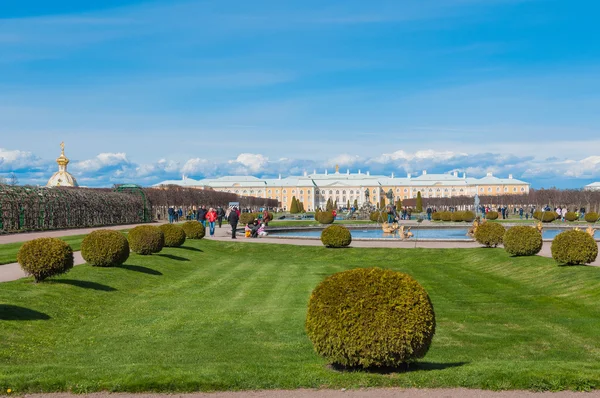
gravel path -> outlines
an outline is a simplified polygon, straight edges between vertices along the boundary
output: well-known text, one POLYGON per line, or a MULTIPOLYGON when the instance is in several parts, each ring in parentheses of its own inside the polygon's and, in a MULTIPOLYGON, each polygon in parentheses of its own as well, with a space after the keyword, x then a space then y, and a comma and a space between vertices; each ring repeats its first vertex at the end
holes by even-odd
POLYGON ((389 388, 373 388, 371 389, 343 390, 316 390, 310 389, 251 391, 183 394, 134 394, 112 393, 100 393, 76 395, 65 393, 25 395, 26 397, 39 398, 78 398, 82 397, 97 398, 220 398, 410 398, 445 398, 450 397, 473 398, 556 398, 600 398, 600 391, 588 392, 572 392, 568 391, 558 392, 500 391, 496 391, 456 388, 457 389, 411 389, 389 388))

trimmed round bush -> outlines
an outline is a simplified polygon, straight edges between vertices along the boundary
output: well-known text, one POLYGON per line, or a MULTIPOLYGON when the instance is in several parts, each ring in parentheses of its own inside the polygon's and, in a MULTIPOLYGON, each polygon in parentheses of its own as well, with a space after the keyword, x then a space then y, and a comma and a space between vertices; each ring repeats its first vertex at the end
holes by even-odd
POLYGON ((598 247, 594 238, 584 231, 576 230, 569 230, 559 234, 552 240, 551 250, 552 256, 558 263, 570 265, 584 264, 588 264, 594 261, 598 254, 598 247))
POLYGON ((499 223, 495 223, 485 222, 478 226, 475 232, 474 237, 477 242, 487 247, 495 247, 503 242, 503 237, 506 231, 504 227, 499 223))
POLYGON ((486 213, 485 218, 488 220, 494 220, 498 219, 499 213, 495 211, 490 211, 486 213))
POLYGON ((545 223, 549 223, 554 221, 555 220, 559 217, 556 212, 552 211, 548 211, 546 212, 541 212, 539 220, 540 220, 545 223))
POLYGON ((321 224, 331 224, 334 222, 334 218, 332 212, 330 211, 321 211, 323 212, 319 212, 318 219, 317 221, 321 224))
POLYGON ((588 212, 590 213, 586 213, 584 217, 585 221, 590 223, 594 223, 598 221, 599 217, 598 213, 594 212, 588 212))
POLYGON ((474 212, 472 211, 464 211, 463 214, 463 221, 469 222, 473 222, 475 220, 476 216, 474 212))
POLYGON ((573 212, 567 212, 565 216, 565 219, 570 222, 576 221, 578 220, 578 216, 577 213, 573 212))
POLYGON ((451 221, 452 219, 452 213, 448 211, 442 211, 440 216, 442 221, 451 221))
POLYGON ((431 216, 432 220, 436 221, 440 221, 441 219, 441 213, 439 212, 433 212, 431 216))
MULTIPOLYGON (((378 211, 373 211, 375 212, 371 212, 369 218, 370 216, 370 220, 374 222, 378 222, 380 219, 380 212, 378 211)), ((382 220, 387 220, 387 214, 385 217, 381 217, 382 220)))
POLYGON ((331 225, 324 229, 321 234, 321 240, 324 246, 331 248, 339 248, 349 246, 352 240, 352 237, 349 229, 341 225, 331 225))
POLYGON ((242 212, 244 213, 240 213, 239 223, 244 225, 250 223, 252 223, 255 219, 259 219, 258 218, 259 213, 250 213, 242 212))
POLYGON ((184 243, 186 239, 186 235, 182 227, 174 224, 163 224, 158 228, 163 232, 164 236, 164 247, 180 247, 184 243))
MULTIPOLYGON (((198 221, 187 221, 181 225, 181 229, 182 228, 185 234, 187 239, 202 239, 205 235, 205 229, 203 225, 198 221)), ((247 214, 246 212, 241 214, 247 214)))
POLYGON ((527 226, 516 226, 508 229, 503 238, 503 244, 506 251, 513 256, 530 256, 539 253, 542 248, 543 242, 541 233, 536 228, 527 226))
POLYGON ((93 266, 106 267, 122 265, 128 258, 130 253, 130 248, 127 238, 120 232, 112 230, 96 230, 87 235, 83 240, 81 246, 81 253, 84 260, 89 264, 93 266))
POLYGON ((149 255, 160 252, 164 245, 164 233, 157 227, 149 225, 141 225, 143 226, 138 226, 129 231, 128 238, 130 249, 134 252, 143 255, 149 255))
POLYGON ((40 238, 24 243, 19 250, 17 256, 17 260, 23 270, 29 275, 33 276, 36 283, 44 280, 49 277, 65 273, 73 267, 74 261, 72 248, 65 242, 56 238, 40 238))
POLYGON ((427 293, 420 284, 408 275, 399 272, 377 268, 362 268, 342 272, 332 275, 319 284, 312 293, 310 297, 306 321, 306 331, 314 346, 316 352, 335 364, 350 367, 392 367, 411 362, 424 356, 428 350, 435 332, 435 316, 433 306, 427 293))
POLYGON ((464 212, 460 211, 454 211, 456 212, 452 212, 451 219, 451 221, 456 222, 463 222, 464 220, 464 212))

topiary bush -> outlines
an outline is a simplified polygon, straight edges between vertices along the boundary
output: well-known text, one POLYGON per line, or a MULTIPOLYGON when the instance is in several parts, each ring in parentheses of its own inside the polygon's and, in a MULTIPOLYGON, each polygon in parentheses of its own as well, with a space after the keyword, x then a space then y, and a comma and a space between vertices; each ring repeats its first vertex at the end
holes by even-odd
POLYGON ((499 223, 495 223, 485 222, 478 226, 475 232, 474 237, 477 242, 487 247, 495 247, 502 243, 504 235, 506 231, 504 227, 499 223))
POLYGON ((436 221, 440 221, 441 219, 441 213, 439 212, 433 212, 431 216, 432 220, 436 221))
POLYGON ((130 247, 127 239, 121 232, 110 230, 96 230, 87 235, 83 240, 81 246, 81 253, 84 260, 89 264, 93 266, 106 267, 122 265, 128 258, 130 253, 130 247))
POLYGON ((539 253, 543 245, 542 235, 536 228, 527 226, 516 226, 508 229, 505 233, 503 239, 503 244, 506 251, 513 256, 530 256, 539 253))
POLYGON ((590 223, 594 223, 598 221, 599 217, 598 213, 594 212, 588 212, 590 213, 586 213, 584 217, 585 221, 590 223))
POLYGON ((441 220, 444 221, 451 221, 452 219, 452 213, 448 211, 442 211, 441 214, 441 220))
POLYGON ((239 223, 244 225, 250 223, 252 223, 255 219, 259 219, 258 218, 259 213, 250 213, 242 212, 244 213, 240 213, 239 223))
POLYGON ((187 239, 202 239, 205 235, 205 228, 200 222, 196 221, 186 221, 181 227, 185 233, 187 239))
POLYGON ((334 222, 334 218, 332 212, 330 211, 321 211, 323 212, 319 212, 318 219, 317 221, 321 224, 331 224, 334 222))
MULTIPOLYGON (((378 222, 380 219, 380 215, 381 213, 379 211, 375 211, 370 213, 370 220, 374 222, 378 222)), ((387 215, 384 216, 386 217, 381 217, 382 220, 387 220, 387 215)))
POLYGON ((160 252, 164 245, 164 233, 157 227, 149 225, 141 225, 143 226, 138 226, 129 231, 128 236, 129 246, 133 252, 143 255, 149 255, 160 252))
POLYGON ((498 219, 499 213, 495 211, 490 211, 486 213, 485 218, 488 220, 494 220, 498 219))
POLYGON ((593 237, 584 231, 576 230, 569 230, 559 234, 552 240, 551 250, 552 256, 558 263, 570 265, 584 264, 588 264, 594 261, 598 254, 598 247, 593 237))
POLYGON ((185 242, 186 238, 186 234, 183 229, 183 228, 177 225, 173 224, 164 224, 159 227, 162 232, 163 232, 164 236, 164 247, 180 247, 185 242))
POLYGON ((319 284, 311 294, 306 321, 306 331, 314 346, 316 352, 335 364, 351 367, 392 367, 411 362, 424 356, 428 350, 435 332, 435 316, 432 304, 428 295, 421 285, 408 275, 398 272, 376 268, 365 268, 345 271, 332 275, 319 284))
POLYGON ((53 238, 39 238, 24 243, 19 250, 17 256, 17 260, 23 270, 29 275, 33 276, 36 283, 44 280, 49 277, 65 273, 73 267, 74 261, 72 248, 65 242, 59 239, 53 238))
POLYGON ((549 223, 554 221, 555 220, 559 217, 556 212, 550 211, 546 211, 548 212, 541 212, 538 219, 539 220, 545 223, 549 223))
POLYGON ((341 225, 331 225, 324 229, 321 234, 321 240, 324 246, 331 248, 339 248, 349 246, 352 240, 352 237, 349 229, 341 225))
POLYGON ((451 213, 451 221, 456 222, 463 222, 464 220, 464 212, 460 211, 456 211, 451 213))
POLYGON ((567 212, 565 216, 565 219, 570 222, 573 222, 578 220, 578 216, 577 213, 573 212, 567 212))
POLYGON ((464 211, 463 214, 463 221, 469 222, 473 222, 475 220, 476 216, 474 212, 470 211, 464 211))

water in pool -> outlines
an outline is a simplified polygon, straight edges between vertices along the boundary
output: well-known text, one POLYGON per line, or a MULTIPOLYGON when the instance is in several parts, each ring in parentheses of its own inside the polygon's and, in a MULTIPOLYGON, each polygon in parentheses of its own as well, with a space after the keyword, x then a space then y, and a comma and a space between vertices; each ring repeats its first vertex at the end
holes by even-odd
MULTIPOLYGON (((468 228, 417 228, 413 227, 411 231, 416 239, 434 239, 471 240, 467 233, 468 228)), ((383 233, 380 229, 351 229, 352 238, 377 238, 398 239, 397 236, 383 233)), ((269 233, 272 236, 308 237, 319 238, 321 234, 321 230, 306 230, 304 231, 282 231, 269 233)), ((558 229, 543 229, 543 239, 552 239, 563 230, 558 229)))

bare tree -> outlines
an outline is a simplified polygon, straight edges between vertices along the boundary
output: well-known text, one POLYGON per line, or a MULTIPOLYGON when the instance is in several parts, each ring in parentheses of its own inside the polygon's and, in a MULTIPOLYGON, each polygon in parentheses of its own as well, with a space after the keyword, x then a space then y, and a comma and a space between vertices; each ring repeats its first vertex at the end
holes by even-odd
POLYGON ((17 176, 13 171, 9 176, 9 185, 13 186, 17 186, 19 184, 19 180, 17 176))

